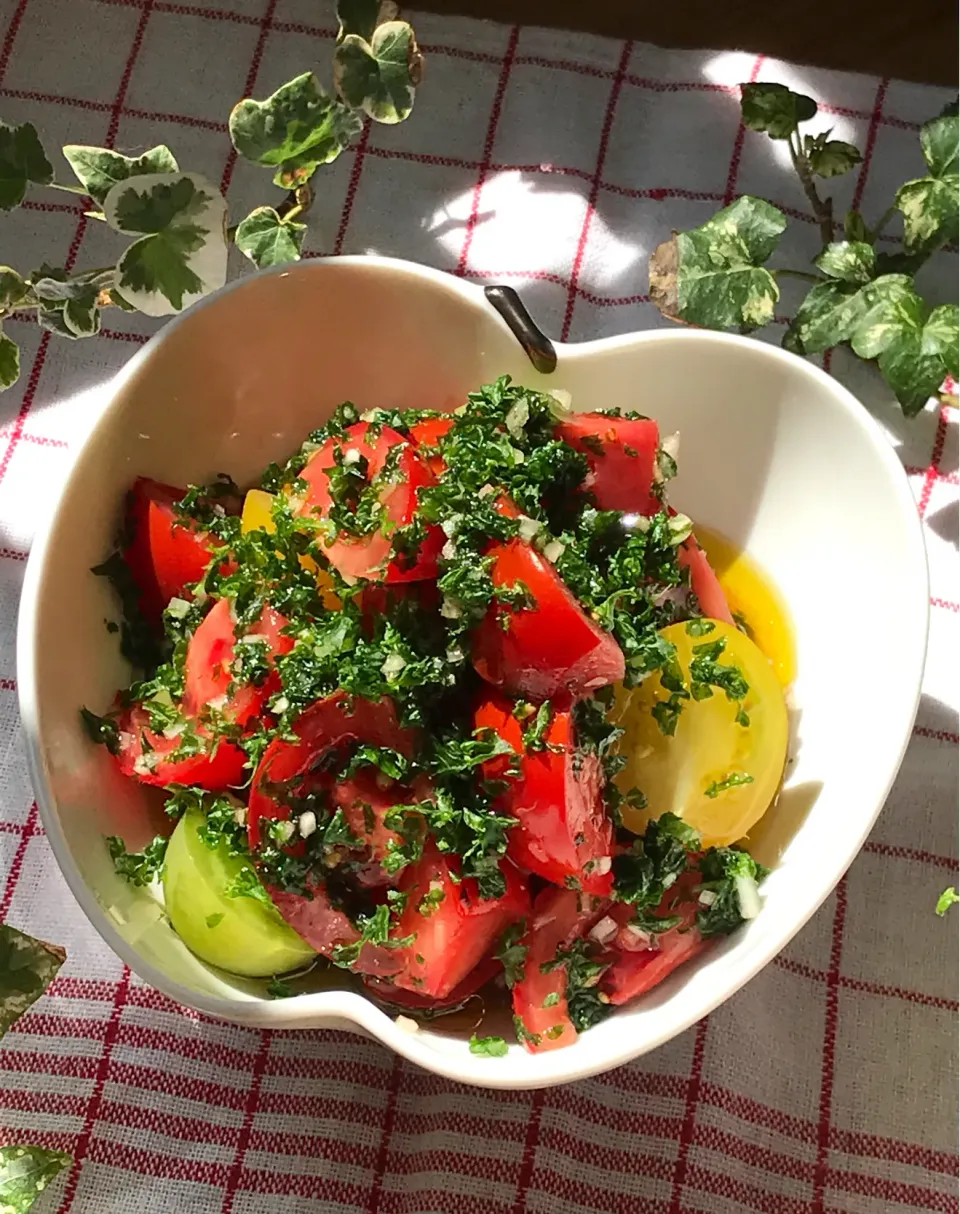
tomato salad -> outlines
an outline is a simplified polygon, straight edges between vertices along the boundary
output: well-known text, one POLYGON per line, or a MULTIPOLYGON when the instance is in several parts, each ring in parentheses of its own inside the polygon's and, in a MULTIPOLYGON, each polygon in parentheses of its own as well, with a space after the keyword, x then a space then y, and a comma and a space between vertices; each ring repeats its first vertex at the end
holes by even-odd
MULTIPOLYGON (((666 504, 677 448, 649 417, 612 411, 572 413, 566 394, 529 391, 504 377, 472 394, 455 413, 340 407, 284 466, 269 466, 259 487, 244 494, 227 477, 189 490, 139 479, 129 494, 125 533, 116 553, 95 571, 112 577, 124 602, 120 646, 141 674, 102 717, 83 709, 86 726, 130 779, 163 789, 174 832, 133 853, 116 837, 107 840, 118 872, 139 885, 162 882, 169 919, 188 947, 211 965, 269 982, 272 995, 289 994, 303 970, 325 964, 349 970, 379 1004, 411 1017, 456 1009, 478 992, 508 988, 518 1040, 533 1053, 560 1047, 758 912, 763 868, 735 843, 776 797, 786 740, 766 660, 735 618, 689 520, 666 504)), ((476 1053, 505 1053, 501 1038, 471 1041, 476 1053)))

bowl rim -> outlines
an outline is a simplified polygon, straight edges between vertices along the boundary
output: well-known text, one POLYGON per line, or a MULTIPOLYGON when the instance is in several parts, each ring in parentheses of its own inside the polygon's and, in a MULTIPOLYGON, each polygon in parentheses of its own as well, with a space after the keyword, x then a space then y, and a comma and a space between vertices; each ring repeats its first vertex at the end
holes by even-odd
POLYGON ((64 494, 93 439, 114 410, 126 386, 152 358, 162 343, 196 311, 215 305, 225 294, 250 288, 265 275, 303 274, 357 268, 409 275, 458 296, 484 314, 485 321, 509 329, 484 298, 483 287, 434 268, 390 257, 358 255, 306 260, 238 278, 169 321, 146 342, 115 376, 102 383, 88 432, 73 451, 59 491, 38 524, 27 563, 18 614, 16 655, 18 696, 29 772, 43 826, 60 871, 85 915, 107 945, 140 978, 178 1003, 218 1020, 271 1029, 345 1028, 371 1036, 409 1061, 450 1080, 492 1089, 510 1090, 546 1087, 587 1078, 620 1066, 666 1043, 714 1010, 751 980, 798 932, 832 892, 859 851, 884 806, 910 740, 920 698, 929 624, 929 576, 922 524, 903 466, 878 424, 852 392, 817 365, 755 338, 690 328, 644 330, 577 343, 556 342, 558 383, 565 364, 604 350, 712 343, 741 349, 747 357, 789 363, 795 373, 806 376, 852 418, 885 471, 907 522, 915 583, 913 617, 907 633, 914 647, 915 676, 912 697, 901 698, 902 742, 896 755, 887 757, 888 772, 881 798, 865 819, 857 843, 842 855, 830 857, 829 867, 786 931, 778 932, 731 969, 719 992, 680 1014, 668 1030, 634 1048, 628 1045, 585 1058, 576 1047, 530 1057, 519 1075, 508 1057, 505 1070, 463 1051, 449 1052, 417 1047, 417 1035, 398 1027, 394 1018, 356 990, 333 989, 276 1001, 208 996, 183 986, 145 959, 117 931, 72 859, 44 771, 36 684, 37 608, 49 544, 64 494))

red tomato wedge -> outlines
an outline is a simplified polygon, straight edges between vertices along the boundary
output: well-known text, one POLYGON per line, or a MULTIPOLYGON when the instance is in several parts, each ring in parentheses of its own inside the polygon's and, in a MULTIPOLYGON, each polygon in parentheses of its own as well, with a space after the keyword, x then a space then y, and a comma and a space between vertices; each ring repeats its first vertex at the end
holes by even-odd
POLYGON ((723 621, 731 624, 735 623, 724 593, 716 574, 710 565, 705 552, 697 542, 695 536, 691 534, 679 547, 677 551, 678 562, 681 568, 690 569, 690 586, 699 601, 702 612, 706 617, 723 621))
POLYGON ((231 786, 244 784, 246 756, 242 750, 228 741, 210 741, 209 748, 201 753, 181 758, 172 757, 181 744, 181 737, 168 738, 149 729, 149 712, 139 704, 123 714, 118 722, 120 749, 117 759, 120 771, 144 784, 161 787, 170 784, 195 785, 213 792, 222 792, 231 786))
POLYGON ((512 993, 514 1013, 524 1028, 524 1047, 531 1052, 543 1052, 572 1044, 579 1036, 567 1013, 567 967, 561 964, 545 973, 540 967, 555 960, 558 952, 586 934, 604 911, 605 901, 570 890, 547 887, 537 896, 527 930, 521 942, 527 947, 522 979, 515 983, 512 993))
POLYGON ((269 786, 288 782, 306 774, 319 758, 332 749, 358 740, 393 749, 409 757, 412 753, 416 736, 414 732, 399 726, 392 702, 388 699, 373 702, 339 691, 314 703, 302 713, 293 726, 297 742, 275 737, 264 752, 253 779, 248 806, 248 836, 251 849, 255 850, 261 842, 260 819, 288 818, 290 809, 269 790, 269 786))
MULTIPOLYGON (((430 789, 424 787, 414 789, 395 782, 388 782, 386 787, 381 786, 377 772, 371 768, 363 768, 350 779, 339 782, 332 791, 333 804, 341 809, 345 821, 351 832, 359 839, 375 861, 385 860, 392 845, 401 846, 404 840, 398 833, 385 825, 385 818, 391 809, 423 799, 430 789)), ((372 884, 368 875, 367 884, 372 884)))
POLYGON ((515 695, 544 700, 566 692, 577 695, 622 679, 625 671, 624 658, 614 638, 591 621, 551 565, 532 546, 517 538, 493 545, 487 551, 493 558, 491 573, 495 587, 512 587, 521 582, 532 597, 533 605, 514 611, 494 601, 474 634, 472 658, 477 672, 489 683, 515 695))
MULTIPOLYGON (((209 705, 214 704, 228 721, 244 725, 263 710, 269 696, 279 689, 279 679, 273 670, 259 687, 249 683, 238 685, 232 667, 237 655, 237 646, 251 643, 238 638, 230 600, 224 597, 215 603, 190 639, 185 662, 185 690, 183 706, 187 716, 196 717, 209 705)), ((244 636, 263 638, 267 645, 256 644, 271 668, 277 656, 290 652, 295 643, 293 638, 283 633, 288 621, 270 607, 265 607, 257 623, 247 630, 244 636)))
MULTIPOLYGON (((327 515, 333 504, 329 474, 335 465, 337 452, 344 458, 356 454, 366 461, 366 480, 369 485, 383 472, 393 449, 400 446, 390 473, 377 490, 391 530, 409 525, 417 508, 419 490, 435 482, 434 474, 409 442, 398 432, 387 426, 373 427, 361 422, 347 428, 343 437, 329 439, 312 455, 300 474, 300 479, 307 483, 307 492, 297 513, 327 515)), ((413 560, 392 555, 391 536, 379 529, 364 537, 338 536, 332 544, 324 545, 324 552, 331 564, 347 579, 395 582, 414 581, 437 576, 438 560, 445 538, 439 527, 431 527, 413 560)))
POLYGON ((612 825, 602 800, 603 776, 597 755, 577 752, 572 706, 556 706, 544 738, 548 749, 524 752, 522 726, 513 713, 514 703, 493 693, 480 702, 474 717, 475 730, 492 730, 519 755, 520 776, 508 776, 510 756, 500 756, 482 765, 485 779, 508 781, 509 789, 497 801, 498 810, 518 818, 519 824, 511 830, 507 854, 518 866, 561 886, 575 880, 586 893, 609 897, 613 886, 612 861, 612 825))
POLYGON ((598 413, 573 414, 558 424, 555 430, 556 437, 568 443, 587 457, 590 470, 585 486, 592 494, 600 509, 648 514, 655 513, 659 507, 659 500, 651 493, 659 438, 658 424, 651 420, 608 417, 598 413))
MULTIPOLYGON (((310 896, 292 893, 268 885, 270 896, 284 920, 313 948, 323 956, 330 957, 335 949, 354 945, 360 938, 360 932, 345 912, 333 905, 323 883, 315 881, 309 885, 310 896)), ((386 977, 396 972, 402 962, 402 951, 365 943, 353 967, 357 972, 386 977)))
POLYGON ((174 512, 174 504, 183 498, 186 491, 145 478, 137 478, 128 497, 127 516, 131 539, 124 556, 141 596, 141 609, 148 619, 158 623, 165 607, 173 597, 188 597, 188 589, 201 579, 212 557, 211 536, 174 512))
MULTIPOLYGON (((628 927, 621 930, 611 946, 614 960, 601 977, 599 986, 614 1005, 621 1005, 645 993, 662 981, 678 967, 701 952, 709 944, 694 926, 698 903, 691 895, 674 907, 678 892, 682 899, 700 879, 696 873, 683 875, 658 908, 661 915, 680 914, 682 923, 666 932, 651 938, 649 942, 654 947, 644 947, 642 940, 631 939, 628 927)), ((631 908, 617 906, 615 918, 629 920, 631 908)))
POLYGON ((364 978, 364 985, 370 993, 383 1002, 416 1012, 432 1012, 437 1014, 454 1011, 502 971, 502 963, 495 958, 490 957, 482 961, 444 998, 440 999, 402 989, 392 982, 375 978, 364 978))
MULTIPOLYGON (((454 417, 443 415, 426 419, 411 426, 409 432, 411 441, 418 447, 436 448, 441 438, 450 430, 454 423, 454 417)), ((442 456, 437 451, 421 453, 432 473, 438 478, 444 473, 447 467, 442 456)))
POLYGON ((395 935, 400 938, 415 936, 414 940, 405 951, 406 964, 393 980, 397 986, 434 999, 445 999, 489 953, 505 929, 529 913, 530 897, 525 879, 509 861, 501 861, 501 869, 506 879, 506 893, 499 899, 480 899, 475 880, 470 879, 454 880, 458 872, 457 857, 444 857, 430 841, 420 862, 404 871, 401 890, 408 897, 395 935))

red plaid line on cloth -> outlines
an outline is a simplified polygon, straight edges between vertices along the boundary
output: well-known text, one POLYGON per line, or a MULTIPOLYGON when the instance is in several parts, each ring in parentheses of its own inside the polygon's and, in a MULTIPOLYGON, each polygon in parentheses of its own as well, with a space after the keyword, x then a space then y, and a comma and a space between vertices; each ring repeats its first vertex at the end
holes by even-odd
MULTIPOLYGON (((48 850, 28 781, 16 714, 13 619, 34 517, 86 426, 85 392, 117 370, 156 326, 122 314, 92 343, 58 343, 28 322, 15 325, 25 358, 23 384, 0 399, 0 917, 69 948, 64 974, 0 1047, 0 1141, 30 1140, 72 1151, 78 1163, 45 1197, 47 1208, 84 1214, 335 1211, 579 1214, 583 1210, 645 1214, 956 1210, 956 928, 930 914, 940 889, 956 879, 957 694, 947 658, 956 651, 960 589, 956 583, 957 411, 938 409, 909 424, 855 362, 838 351, 830 368, 866 401, 900 452, 926 525, 933 597, 930 661, 915 736, 884 815, 836 894, 772 966, 691 1032, 627 1068, 579 1084, 537 1093, 478 1093, 415 1070, 367 1040, 333 1033, 266 1033, 208 1021, 144 986, 104 948, 73 903, 48 850)), ((413 120, 398 129, 373 128, 323 176, 306 255, 370 251, 416 258, 473 280, 522 280, 529 304, 548 330, 577 341, 662 322, 641 289, 641 258, 672 229, 693 225, 743 190, 769 197, 800 223, 786 252, 810 258, 816 236, 801 193, 762 140, 739 124, 735 85, 742 79, 781 79, 816 95, 828 120, 867 152, 859 175, 836 182, 837 214, 855 203, 878 215, 896 183, 921 170, 915 132, 948 99, 945 91, 793 66, 742 54, 659 51, 645 45, 416 14, 429 69, 413 120)), ((0 66, 3 117, 36 122, 50 149, 64 142, 112 143, 125 149, 166 140, 187 165, 222 183, 236 215, 263 200, 264 176, 232 155, 224 120, 233 97, 265 93, 328 55, 334 20, 312 0, 222 0, 219 7, 145 0, 6 0, 0 66), (68 28, 71 46, 97 46, 97 72, 70 64, 59 43, 68 28)), ((60 250, 68 264, 101 264, 113 247, 77 204, 38 197, 4 222, 25 269, 60 250)), ((956 249, 947 249, 929 269, 943 298, 953 289, 956 249)))

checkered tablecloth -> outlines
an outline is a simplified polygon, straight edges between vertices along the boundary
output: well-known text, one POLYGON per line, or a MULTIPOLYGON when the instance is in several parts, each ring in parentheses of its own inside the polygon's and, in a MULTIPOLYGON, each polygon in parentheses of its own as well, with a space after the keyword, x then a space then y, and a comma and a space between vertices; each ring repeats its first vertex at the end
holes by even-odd
MULTIPOLYGON (((864 399, 901 455, 925 521, 933 590, 929 665, 915 735, 889 803, 862 854, 815 919, 758 978, 693 1030, 633 1066, 549 1092, 500 1094, 466 1089, 421 1072, 364 1039, 329 1033, 266 1033, 214 1023, 174 1005, 132 977, 86 924, 59 875, 38 820, 19 733, 13 642, 18 594, 35 519, 87 427, 93 392, 144 341, 152 322, 118 313, 95 341, 65 343, 24 322, 7 325, 24 350, 22 383, 0 398, 0 919, 69 948, 61 978, 0 1046, 0 1141, 30 1141, 71 1151, 77 1163, 44 1196, 38 1210, 96 1214, 315 1212, 538 1212, 878 1214, 907 1209, 956 1211, 957 926, 932 914, 937 895, 957 878, 957 412, 934 408, 906 423, 873 371, 838 353, 830 369, 864 399)), ((372 251, 423 261, 476 281, 510 281, 552 335, 575 341, 664 323, 646 297, 646 255, 672 229, 696 225, 740 191, 764 195, 798 218, 784 244, 796 265, 816 252, 816 233, 799 187, 773 145, 740 125, 736 83, 776 78, 821 100, 823 123, 866 150, 861 169, 833 183, 838 215, 852 202, 877 219, 899 183, 921 171, 916 132, 949 99, 944 90, 783 64, 736 52, 677 52, 577 35, 414 15, 428 69, 412 120, 400 127, 367 129, 358 147, 320 174, 307 254, 372 251)), ((221 183, 236 219, 269 197, 268 177, 232 154, 224 122, 234 99, 267 93, 301 70, 329 71, 333 22, 324 0, 0 0, 0 117, 36 123, 50 152, 69 142, 109 144, 126 151, 166 141, 184 166, 221 183)), ((47 190, 0 223, 0 259, 27 271, 43 260, 80 268, 112 263, 118 253, 111 234, 83 217, 80 201, 47 190)), ((954 294, 957 250, 944 251, 923 273, 922 288, 940 303, 954 294)), ((838 628, 856 628, 856 587, 837 599, 838 628)), ((71 179, 57 151, 57 177, 71 179)))

